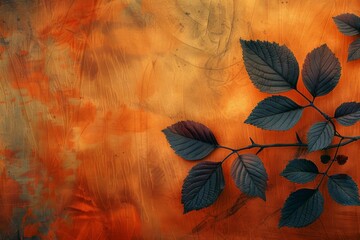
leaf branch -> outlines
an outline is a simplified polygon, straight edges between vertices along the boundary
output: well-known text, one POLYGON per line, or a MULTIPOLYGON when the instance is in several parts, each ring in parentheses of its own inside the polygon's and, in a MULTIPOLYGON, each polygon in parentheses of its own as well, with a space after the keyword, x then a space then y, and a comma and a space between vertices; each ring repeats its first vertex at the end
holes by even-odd
MULTIPOLYGON (((306 147, 309 145, 305 143, 285 143, 265 144, 260 144, 253 142, 253 143, 247 146, 235 149, 236 148, 226 147, 228 146, 217 145, 217 148, 222 148, 231 151, 231 153, 225 157, 222 161, 223 162, 231 156, 232 154, 240 152, 246 150, 257 148, 261 150, 269 148, 293 147, 306 147)), ((347 145, 356 141, 360 140, 360 136, 355 136, 353 137, 343 137, 343 139, 349 139, 346 141, 342 141, 338 144, 329 145, 328 147, 324 148, 324 150, 329 149, 341 147, 347 145)))
MULTIPOLYGON (((180 156, 190 161, 203 159, 216 149, 222 148, 231 152, 220 162, 212 162, 206 161, 196 164, 190 171, 184 182, 182 190, 182 202, 184 206, 184 213, 194 210, 198 210, 209 206, 215 202, 225 186, 222 164, 234 154, 238 155, 231 166, 231 175, 238 189, 248 196, 259 197, 266 201, 265 195, 267 184, 268 176, 261 160, 257 155, 265 149, 270 148, 295 147, 308 150, 308 152, 336 148, 332 161, 330 156, 322 154, 321 159, 322 164, 329 164, 325 172, 320 172, 315 163, 310 160, 299 158, 291 160, 281 174, 290 181, 298 183, 306 183, 314 180, 318 174, 323 175, 315 189, 302 188, 291 193, 287 199, 281 211, 281 218, 278 227, 304 227, 317 220, 323 211, 324 199, 319 189, 326 175, 329 179, 328 184, 329 195, 337 202, 343 205, 360 206, 360 199, 357 186, 350 176, 343 174, 327 175, 335 160, 342 166, 346 161, 348 156, 338 154, 340 147, 358 141, 360 136, 344 136, 337 131, 335 123, 345 126, 351 126, 360 120, 360 102, 345 102, 338 106, 333 115, 328 115, 314 103, 317 97, 324 96, 331 92, 338 84, 341 74, 341 66, 339 60, 326 44, 312 50, 306 57, 301 73, 303 82, 311 97, 298 90, 299 66, 294 54, 286 46, 264 41, 240 40, 242 48, 245 67, 253 84, 262 92, 273 94, 281 93, 293 90, 302 96, 309 104, 303 106, 298 104, 289 97, 278 95, 267 97, 258 103, 244 122, 265 130, 288 130, 295 126, 299 121, 305 108, 312 108, 322 116, 324 120, 312 124, 307 132, 307 140, 305 144, 296 133, 296 143, 282 143, 262 144, 256 143, 251 137, 249 145, 238 148, 233 148, 219 144, 211 130, 203 124, 190 121, 182 121, 165 128, 163 132, 174 151, 180 156), (239 153, 250 149, 257 149, 256 154, 239 153), (337 144, 332 144, 334 137, 341 138, 337 144)), ((336 20, 343 21, 350 20, 348 16, 336 20)))
POLYGON ((319 188, 325 177, 328 173, 331 167, 336 160, 336 159, 338 152, 338 151, 341 146, 341 144, 344 139, 345 138, 341 138, 338 144, 337 145, 335 153, 333 158, 331 162, 326 170, 323 174, 323 175, 316 188, 316 189, 320 189, 319 188))
POLYGON ((326 120, 330 122, 334 129, 335 134, 333 135, 335 136, 344 139, 353 139, 357 137, 354 137, 344 136, 337 131, 336 126, 332 118, 327 114, 319 108, 314 104, 315 96, 312 101, 308 98, 301 92, 297 89, 295 89, 297 93, 298 93, 305 99, 309 102, 309 105, 305 106, 306 107, 310 107, 314 109, 321 114, 324 118, 326 120))

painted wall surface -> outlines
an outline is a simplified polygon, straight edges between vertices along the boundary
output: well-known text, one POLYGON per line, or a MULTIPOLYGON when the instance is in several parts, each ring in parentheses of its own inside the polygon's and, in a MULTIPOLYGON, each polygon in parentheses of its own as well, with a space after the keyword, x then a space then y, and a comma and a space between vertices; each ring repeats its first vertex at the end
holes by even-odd
MULTIPOLYGON (((296 149, 268 149, 260 154, 269 175, 267 201, 243 198, 229 175, 230 161, 224 165, 226 188, 213 206, 184 215, 180 199, 183 180, 194 163, 181 159, 172 150, 160 130, 178 121, 189 119, 205 124, 213 131, 219 142, 227 146, 238 147, 248 145, 250 136, 259 143, 294 142, 296 131, 303 138, 311 124, 322 117, 307 108, 301 122, 288 132, 265 131, 243 123, 257 102, 270 95, 258 91, 252 84, 244 67, 239 39, 255 39, 279 42, 291 48, 301 67, 307 53, 326 42, 342 64, 342 76, 338 85, 328 96, 317 98, 317 104, 330 115, 342 101, 360 101, 360 61, 346 62, 348 45, 356 38, 343 36, 336 28, 332 17, 342 13, 350 12, 360 15, 360 2, 356 0, 306 0, 302 1, 290 0, 170 0, 37 0, 2 0, 0 4, 0 235, 1 239, 33 237, 32 239, 278 239, 360 239, 360 209, 355 207, 343 207, 331 200, 324 185, 321 189, 325 199, 324 212, 318 221, 303 229, 278 228, 279 211, 288 195, 298 187, 279 175, 286 164, 295 154, 296 149)), ((341 153, 349 155, 349 162, 343 166, 336 165, 332 170, 350 174, 356 182, 360 183, 360 146, 357 142, 341 148, 341 153)), ((344 135, 359 135, 360 124, 349 128, 338 127, 344 135)), ((228 152, 219 149, 206 159, 216 161, 221 160, 228 152)), ((302 104, 307 103, 299 96, 291 92, 286 94, 302 104)), ((307 156, 318 162, 319 152, 307 156)), ((298 87, 305 92, 303 83, 298 87)))

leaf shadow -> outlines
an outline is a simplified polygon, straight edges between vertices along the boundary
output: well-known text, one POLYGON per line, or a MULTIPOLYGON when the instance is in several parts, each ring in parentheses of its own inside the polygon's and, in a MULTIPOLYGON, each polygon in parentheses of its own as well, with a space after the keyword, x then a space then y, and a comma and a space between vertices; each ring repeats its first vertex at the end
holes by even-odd
POLYGON ((217 214, 212 216, 208 215, 202 220, 192 229, 192 233, 198 233, 204 229, 208 227, 212 227, 214 224, 227 218, 233 215, 239 211, 242 207, 246 205, 246 203, 250 200, 254 198, 252 197, 247 196, 244 194, 240 194, 232 206, 222 211, 217 214))

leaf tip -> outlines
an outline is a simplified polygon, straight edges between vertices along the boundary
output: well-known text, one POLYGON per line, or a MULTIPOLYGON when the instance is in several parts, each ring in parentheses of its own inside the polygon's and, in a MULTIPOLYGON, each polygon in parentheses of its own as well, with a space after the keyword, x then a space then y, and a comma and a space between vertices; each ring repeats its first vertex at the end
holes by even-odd
POLYGON ((188 208, 184 207, 183 214, 186 214, 192 210, 190 209, 186 209, 188 208))
POLYGON ((266 202, 266 195, 265 194, 261 194, 259 197, 264 201, 266 202))
POLYGON ((248 42, 248 41, 241 38, 239 40, 242 47, 246 42, 248 42))
POLYGON ((281 228, 285 226, 285 225, 282 220, 281 218, 280 221, 278 225, 278 228, 281 228))
POLYGON ((347 61, 347 62, 351 62, 355 60, 357 59, 355 59, 351 56, 348 56, 347 61))
POLYGON ((246 124, 252 125, 255 126, 252 122, 251 113, 244 122, 246 124))
POLYGON ((323 44, 318 48, 329 48, 327 44, 325 43, 323 44))

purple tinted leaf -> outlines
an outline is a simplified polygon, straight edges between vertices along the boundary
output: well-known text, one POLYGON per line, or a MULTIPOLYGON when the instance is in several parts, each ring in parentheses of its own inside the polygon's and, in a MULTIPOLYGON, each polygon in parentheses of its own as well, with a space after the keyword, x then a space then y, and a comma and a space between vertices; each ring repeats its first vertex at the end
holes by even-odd
POLYGON ((174 151, 180 156, 187 160, 198 160, 204 158, 217 148, 218 144, 216 139, 211 130, 202 124, 191 121, 182 121, 172 125, 163 130, 163 132, 174 151))
POLYGON ((339 31, 348 36, 352 36, 356 35, 360 33, 360 18, 354 14, 346 13, 347 14, 342 14, 335 17, 333 17, 333 19, 339 30, 339 31))
POLYGON ((193 167, 184 181, 182 188, 182 203, 184 206, 184 213, 194 210, 198 210, 209 206, 213 204, 221 193, 225 185, 224 177, 222 170, 221 162, 212 162, 206 161, 198 164, 193 167))
POLYGON ((302 73, 304 83, 306 87, 313 97, 322 96, 327 94, 333 90, 336 86, 340 78, 341 72, 341 67, 339 61, 326 44, 314 49, 307 55, 303 66, 302 73))

